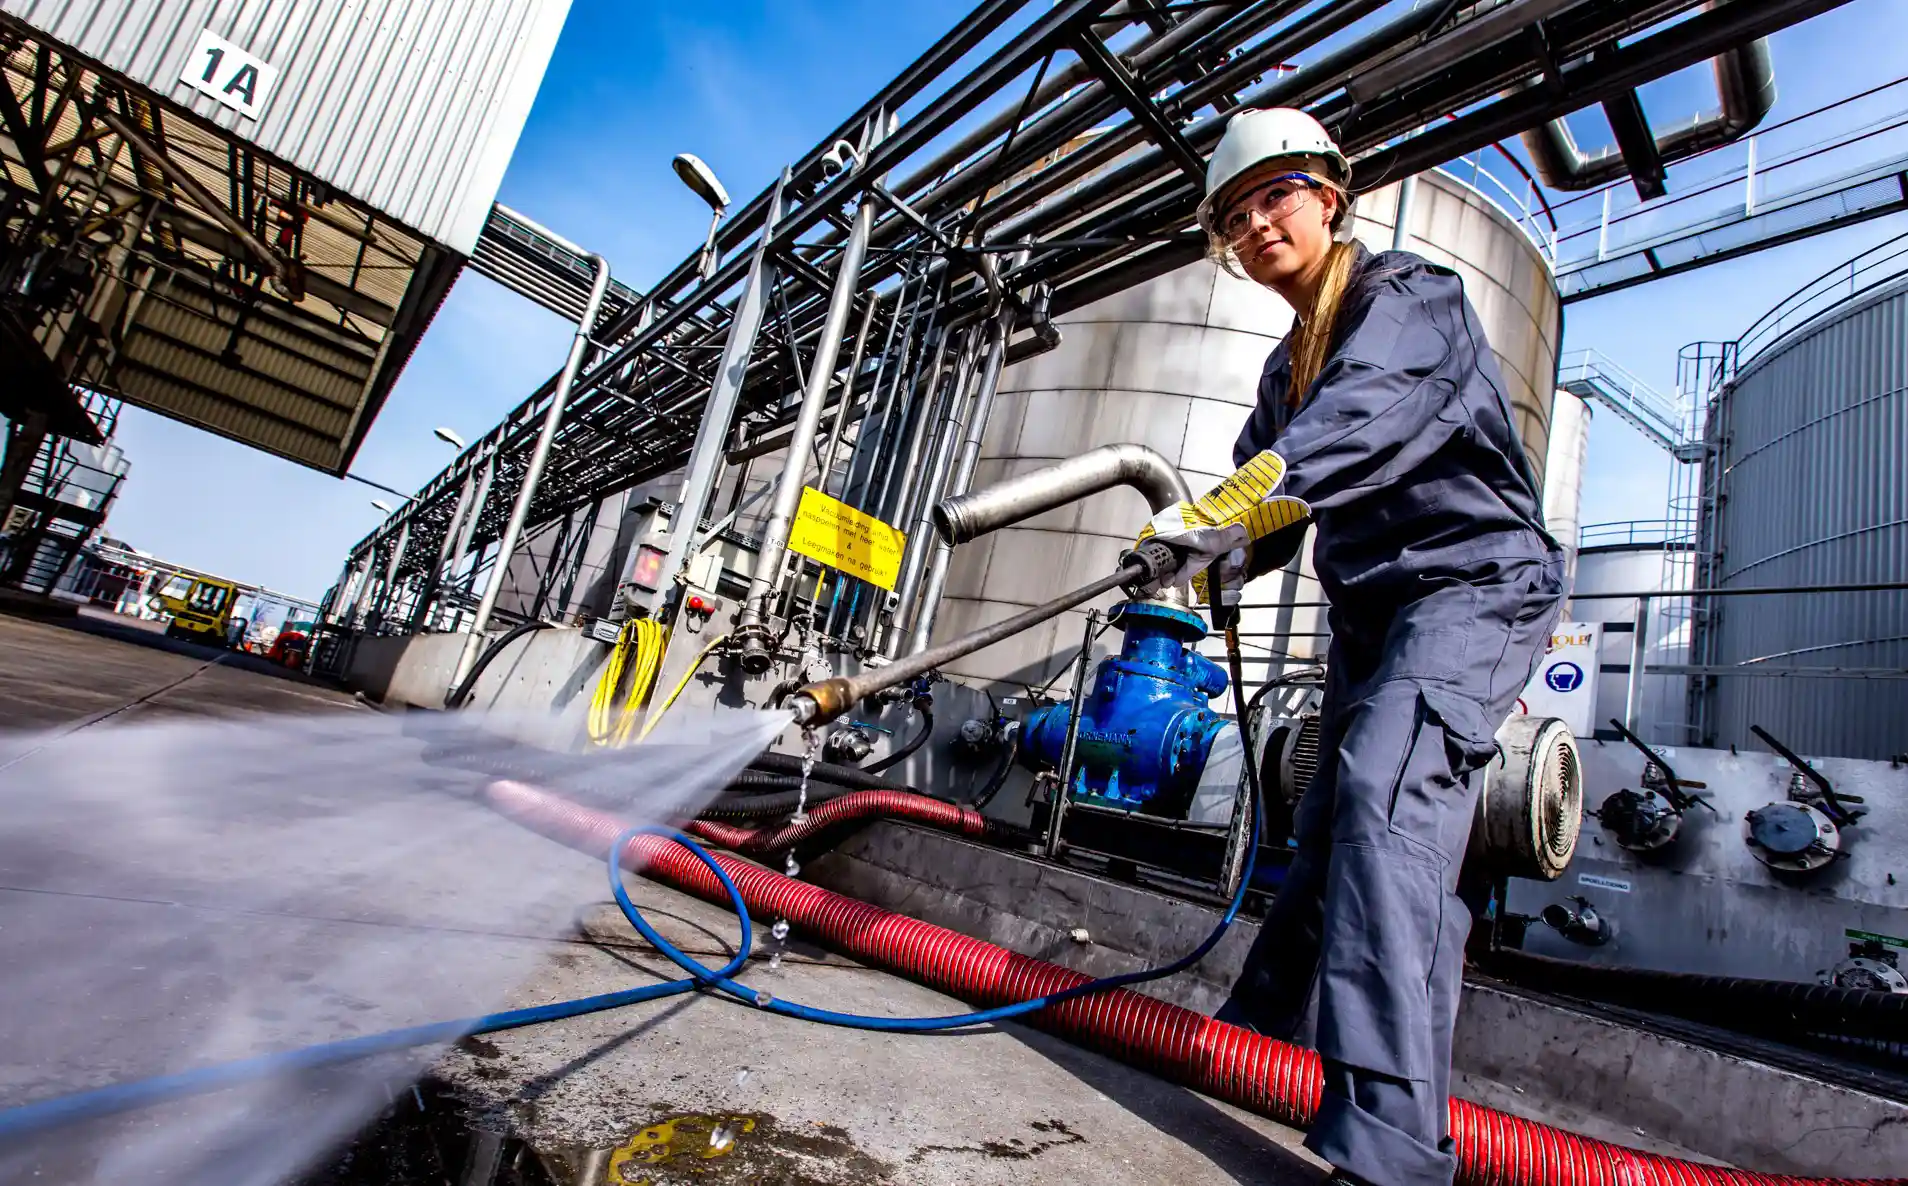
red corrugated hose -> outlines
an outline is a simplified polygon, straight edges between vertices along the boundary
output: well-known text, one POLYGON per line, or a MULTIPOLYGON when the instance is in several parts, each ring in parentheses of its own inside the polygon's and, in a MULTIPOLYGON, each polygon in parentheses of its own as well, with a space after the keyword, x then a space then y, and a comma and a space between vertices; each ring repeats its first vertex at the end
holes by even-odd
MULTIPOLYGON (((1317 1054, 1128 990, 1116 989, 1071 1000, 1028 1016, 1036 1026, 1207 1094, 1302 1129, 1314 1116, 1323 1086, 1317 1054)), ((783 919, 830 947, 979 1005, 996 1006, 1061 991, 1089 981, 1085 975, 804 883, 733 857, 716 855, 753 913, 783 919)), ((1449 1122, 1459 1161, 1458 1181, 1476 1186, 1833 1186, 1846 1180, 1758 1174, 1644 1153, 1453 1099, 1449 1122)), ((602 855, 626 828, 617 818, 520 783, 499 781, 485 792, 490 805, 532 830, 592 855, 602 855)), ((630 840, 621 857, 626 868, 711 901, 730 901, 714 875, 681 845, 646 834, 630 840)), ((1864 1180, 1874 1186, 1908 1186, 1908 1179, 1864 1180)), ((963 810, 939 803, 950 814, 963 810)))
POLYGON ((848 822, 877 818, 906 820, 973 837, 981 837, 988 831, 986 818, 977 811, 913 793, 888 791, 859 791, 837 797, 806 813, 805 820, 772 827, 747 828, 701 819, 688 825, 686 830, 714 844, 739 852, 772 852, 791 847, 829 829, 848 822))

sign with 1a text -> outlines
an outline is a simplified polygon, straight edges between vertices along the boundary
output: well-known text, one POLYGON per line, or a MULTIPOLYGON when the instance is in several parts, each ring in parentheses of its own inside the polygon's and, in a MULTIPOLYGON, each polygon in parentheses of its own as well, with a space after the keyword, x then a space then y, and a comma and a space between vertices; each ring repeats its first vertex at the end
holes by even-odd
POLYGON ((257 119, 277 78, 277 68, 208 29, 202 31, 181 72, 180 82, 249 118, 257 119))

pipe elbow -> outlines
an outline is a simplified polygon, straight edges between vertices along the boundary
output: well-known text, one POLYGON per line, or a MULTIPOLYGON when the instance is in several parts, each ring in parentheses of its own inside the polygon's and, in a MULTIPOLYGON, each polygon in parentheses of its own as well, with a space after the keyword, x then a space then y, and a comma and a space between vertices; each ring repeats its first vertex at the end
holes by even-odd
POLYGON ((1128 443, 1106 445, 1003 483, 945 500, 934 507, 932 515, 938 535, 953 547, 1117 485, 1139 490, 1155 512, 1192 498, 1184 478, 1167 458, 1146 446, 1128 443))

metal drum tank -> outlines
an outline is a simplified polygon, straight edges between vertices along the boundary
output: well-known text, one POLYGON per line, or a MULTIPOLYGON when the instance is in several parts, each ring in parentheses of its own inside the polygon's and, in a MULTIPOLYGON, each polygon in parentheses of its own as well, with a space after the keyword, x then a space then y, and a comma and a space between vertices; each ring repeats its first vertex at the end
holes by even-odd
MULTIPOLYGON (((1713 583, 1728 589, 1900 581, 1908 559, 1908 278, 1852 297, 1781 338, 1745 364, 1711 413, 1710 439, 1719 443, 1721 483, 1711 561, 1713 583)), ((1736 596, 1712 599, 1709 661, 1723 666, 1814 668, 1814 678, 1719 677, 1709 695, 1711 744, 1761 747, 1749 730, 1758 724, 1801 754, 1881 759, 1908 751, 1908 680, 1818 677, 1828 668, 1908 668, 1908 593, 1736 596)))
MULTIPOLYGON (((1292 313, 1277 295, 1201 261, 1056 318, 1064 338, 1057 349, 1007 369, 1002 378, 971 488, 978 490, 1101 445, 1126 441, 1150 446, 1178 465, 1196 494, 1231 472, 1231 448, 1251 409, 1264 360, 1291 325, 1292 313)), ((1476 189, 1441 172, 1421 175, 1407 209, 1405 248, 1459 271, 1496 352, 1529 456, 1540 476, 1545 468, 1561 319, 1557 290, 1546 258, 1514 218, 1476 189)), ((1132 490, 1115 488, 956 548, 933 639, 949 639, 1108 573, 1148 514, 1146 500, 1132 490)), ((1301 561, 1287 572, 1264 577, 1247 590, 1248 608, 1242 619, 1249 682, 1311 660, 1324 650, 1322 597, 1310 569, 1309 544, 1301 561)), ((1055 680, 1058 694, 1067 694, 1065 672, 1084 635, 1084 609, 949 665, 948 671, 1013 687, 1055 680)), ((1399 187, 1393 185, 1359 198, 1354 233, 1374 252, 1391 248, 1399 187)), ((1095 653, 1118 651, 1119 635, 1103 636, 1095 653)))
MULTIPOLYGON (((1565 618, 1603 625, 1594 720, 1597 739, 1618 740, 1608 721, 1626 717, 1629 667, 1634 653, 1637 600, 1591 597, 1598 593, 1662 591, 1687 587, 1689 544, 1663 542, 1660 524, 1603 524, 1590 531, 1576 553, 1573 592, 1582 598, 1568 603, 1565 618)), ((1680 747, 1695 744, 1687 707, 1688 678, 1676 673, 1651 674, 1651 670, 1688 664, 1690 631, 1685 601, 1652 602, 1660 608, 1648 616, 1636 733, 1647 743, 1680 747)), ((1565 393, 1558 400, 1576 398, 1565 393)))

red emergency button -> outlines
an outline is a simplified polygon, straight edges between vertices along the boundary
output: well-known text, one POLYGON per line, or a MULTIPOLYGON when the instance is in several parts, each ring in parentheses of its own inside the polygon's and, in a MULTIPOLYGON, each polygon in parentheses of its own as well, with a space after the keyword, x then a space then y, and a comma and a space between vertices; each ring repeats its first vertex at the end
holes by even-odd
POLYGON ((709 614, 713 612, 714 607, 707 601, 699 595, 693 595, 688 598, 687 607, 690 612, 700 614, 709 614))

